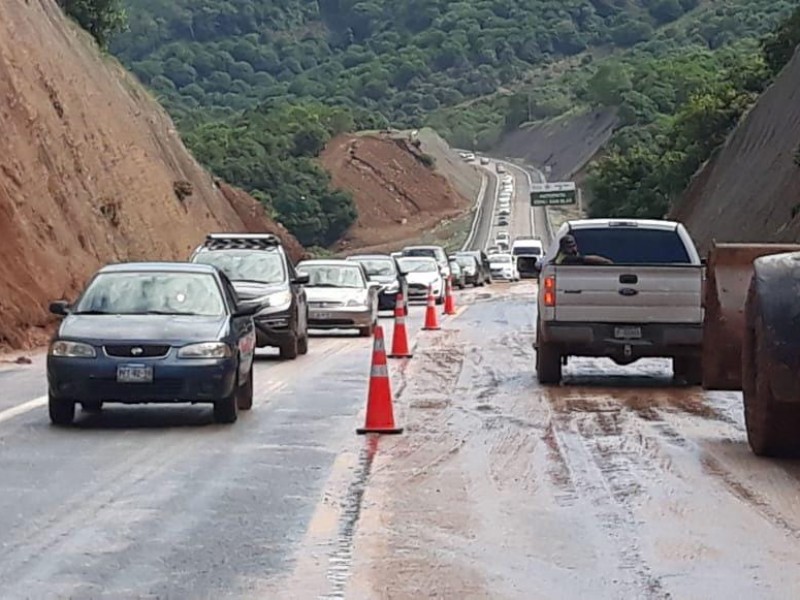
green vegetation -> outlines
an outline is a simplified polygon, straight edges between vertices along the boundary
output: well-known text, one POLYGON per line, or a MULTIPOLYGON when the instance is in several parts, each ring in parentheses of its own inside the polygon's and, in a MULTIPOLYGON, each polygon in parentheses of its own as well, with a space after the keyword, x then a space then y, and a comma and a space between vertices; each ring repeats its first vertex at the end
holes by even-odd
POLYGON ((101 47, 106 48, 112 36, 126 29, 127 15, 121 0, 57 0, 59 6, 93 36, 101 47))
POLYGON ((685 51, 677 55, 649 59, 637 65, 618 63, 606 67, 606 74, 591 79, 585 93, 597 103, 620 106, 625 126, 616 135, 605 156, 592 167, 589 182, 592 199, 590 210, 591 216, 628 216, 661 218, 668 212, 672 201, 685 189, 693 175, 724 141, 741 116, 789 60, 800 38, 800 7, 775 32, 765 37, 760 46, 753 41, 739 42, 721 50, 685 51))

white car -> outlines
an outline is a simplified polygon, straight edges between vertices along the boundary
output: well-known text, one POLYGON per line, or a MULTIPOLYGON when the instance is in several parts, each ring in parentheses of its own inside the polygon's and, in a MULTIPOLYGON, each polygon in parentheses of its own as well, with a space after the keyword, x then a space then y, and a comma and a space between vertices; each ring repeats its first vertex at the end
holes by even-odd
POLYGON ((504 231, 499 231, 496 236, 495 241, 496 244, 501 243, 508 245, 510 244, 510 237, 508 232, 504 231))
POLYGON ((445 289, 444 279, 437 262, 434 258, 422 256, 405 256, 397 259, 408 283, 408 290, 409 300, 427 300, 429 287, 438 305, 444 303, 445 289))
POLYGON ((510 254, 506 253, 499 253, 489 256, 490 274, 493 279, 500 279, 514 282, 519 280, 519 275, 514 257, 510 254))
POLYGON ((501 207, 496 213, 500 216, 510 216, 510 209, 507 207, 501 207))

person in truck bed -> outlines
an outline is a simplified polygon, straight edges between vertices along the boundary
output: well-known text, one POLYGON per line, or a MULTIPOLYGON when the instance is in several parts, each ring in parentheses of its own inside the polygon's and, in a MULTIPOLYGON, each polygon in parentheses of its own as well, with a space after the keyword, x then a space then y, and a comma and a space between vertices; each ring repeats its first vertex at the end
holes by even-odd
POLYGON ((553 261, 554 264, 573 265, 609 265, 614 263, 610 259, 596 255, 581 255, 579 251, 575 237, 571 234, 567 234, 559 240, 559 250, 553 261))

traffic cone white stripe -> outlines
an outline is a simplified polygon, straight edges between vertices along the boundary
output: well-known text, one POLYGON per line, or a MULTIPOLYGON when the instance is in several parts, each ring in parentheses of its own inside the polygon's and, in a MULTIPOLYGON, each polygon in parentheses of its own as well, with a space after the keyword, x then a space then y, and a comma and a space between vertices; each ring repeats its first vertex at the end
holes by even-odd
POLYGON ((371 371, 371 377, 376 378, 388 378, 389 376, 388 369, 388 365, 373 365, 371 371))
POLYGON ((384 352, 385 350, 385 343, 383 338, 375 338, 374 345, 374 351, 377 352, 377 351, 384 352))

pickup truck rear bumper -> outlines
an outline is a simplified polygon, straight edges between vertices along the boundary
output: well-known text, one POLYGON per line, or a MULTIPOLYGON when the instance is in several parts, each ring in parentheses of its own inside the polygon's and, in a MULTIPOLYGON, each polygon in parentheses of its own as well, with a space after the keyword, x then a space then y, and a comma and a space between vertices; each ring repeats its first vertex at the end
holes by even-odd
POLYGON ((586 323, 572 322, 568 323, 544 322, 537 333, 537 345, 542 342, 555 345, 563 356, 607 357, 624 364, 645 357, 670 357, 696 355, 700 352, 703 336, 702 324, 664 324, 656 323, 642 324, 586 323), (616 333, 632 333, 629 331, 616 332, 618 328, 631 328, 640 328, 641 337, 619 337, 616 333))

